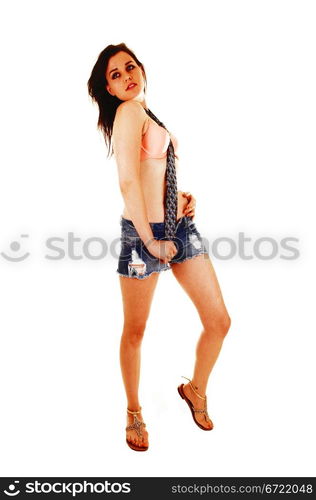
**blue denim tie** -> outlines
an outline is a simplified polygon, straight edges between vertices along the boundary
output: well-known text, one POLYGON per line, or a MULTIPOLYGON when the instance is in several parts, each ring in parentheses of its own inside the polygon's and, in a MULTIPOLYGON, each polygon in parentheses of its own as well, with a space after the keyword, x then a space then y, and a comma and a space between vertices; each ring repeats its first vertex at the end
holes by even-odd
MULTIPOLYGON (((165 237, 171 240, 175 238, 177 219, 177 206, 178 202, 177 189, 177 183, 175 161, 174 148, 171 139, 170 140, 167 151, 166 181, 166 193, 164 201, 164 206, 165 208, 164 213, 165 233, 165 237)), ((169 132, 163 123, 148 109, 144 108, 146 112, 156 123, 164 128, 169 132)))

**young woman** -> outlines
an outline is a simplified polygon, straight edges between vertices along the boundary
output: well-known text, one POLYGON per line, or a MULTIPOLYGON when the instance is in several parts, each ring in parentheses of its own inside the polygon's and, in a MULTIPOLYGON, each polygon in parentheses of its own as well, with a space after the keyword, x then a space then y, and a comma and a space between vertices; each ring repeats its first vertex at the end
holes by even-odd
POLYGON ((178 387, 179 394, 189 406, 195 423, 203 430, 212 430, 213 424, 207 412, 206 393, 208 380, 230 326, 230 320, 213 266, 193 219, 195 215, 195 200, 191 193, 177 192, 176 238, 165 239, 164 205, 167 149, 171 138, 174 149, 176 169, 178 169, 177 140, 162 124, 153 119, 145 99, 147 81, 144 66, 125 44, 108 45, 99 55, 88 82, 89 94, 99 107, 98 127, 103 132, 109 155, 114 153, 119 175, 119 185, 125 204, 121 219, 121 252, 118 263, 118 272, 123 301, 124 321, 120 350, 121 369, 127 397, 127 413, 126 442, 133 450, 144 451, 148 449, 148 434, 142 416, 138 393, 140 373, 141 345, 155 289, 160 272, 171 269, 175 277, 195 305, 203 327, 196 349, 196 360, 192 379, 178 387))

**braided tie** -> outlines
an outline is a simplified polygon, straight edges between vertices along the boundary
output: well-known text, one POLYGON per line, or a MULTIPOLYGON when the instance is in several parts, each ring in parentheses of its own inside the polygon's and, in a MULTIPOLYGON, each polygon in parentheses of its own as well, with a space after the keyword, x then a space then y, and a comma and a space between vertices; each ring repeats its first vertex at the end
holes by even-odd
MULTIPOLYGON (((165 237, 170 240, 175 238, 177 218, 177 206, 178 202, 177 191, 177 179, 176 174, 175 159, 174 148, 171 139, 170 140, 167 151, 166 180, 166 193, 164 201, 164 209, 165 237)), ((159 125, 166 129, 170 136, 170 133, 162 122, 148 109, 144 108, 146 113, 159 125)))

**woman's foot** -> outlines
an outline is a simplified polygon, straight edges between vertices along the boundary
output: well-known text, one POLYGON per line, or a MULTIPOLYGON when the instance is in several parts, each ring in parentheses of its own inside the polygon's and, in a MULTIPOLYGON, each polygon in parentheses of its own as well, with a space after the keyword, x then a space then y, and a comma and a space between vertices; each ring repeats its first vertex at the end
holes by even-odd
POLYGON ((132 411, 137 411, 137 414, 135 416, 127 411, 127 427, 135 424, 136 428, 132 429, 126 429, 126 440, 133 446, 144 448, 148 448, 149 445, 148 440, 148 433, 144 424, 142 415, 141 410, 134 410, 132 411))
MULTIPOLYGON (((190 400, 193 405, 195 409, 204 410, 206 405, 206 401, 198 397, 191 388, 190 383, 183 385, 183 391, 186 397, 190 400)), ((207 429, 213 429, 213 423, 209 417, 206 408, 206 412, 195 412, 195 417, 198 423, 203 427, 207 429)))

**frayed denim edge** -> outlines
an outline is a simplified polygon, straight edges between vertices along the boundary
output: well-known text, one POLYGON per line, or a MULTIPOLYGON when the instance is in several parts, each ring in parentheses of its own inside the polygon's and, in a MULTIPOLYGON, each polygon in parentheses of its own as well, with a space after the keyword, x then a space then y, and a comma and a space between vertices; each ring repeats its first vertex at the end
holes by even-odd
POLYGON ((167 267, 162 269, 161 269, 158 271, 153 271, 150 273, 146 275, 143 276, 145 277, 140 278, 136 276, 131 276, 120 273, 118 272, 120 271, 116 270, 116 273, 120 275, 121 276, 128 278, 134 279, 143 280, 147 278, 153 274, 154 273, 160 273, 164 271, 167 271, 171 269, 171 267, 167 267))
POLYGON ((116 270, 116 273, 121 276, 128 278, 142 280, 146 279, 154 273, 160 273, 164 271, 167 271, 171 269, 172 264, 180 264, 185 261, 201 255, 208 255, 208 253, 207 251, 203 251, 203 252, 198 253, 188 257, 183 260, 179 262, 174 262, 170 261, 170 267, 165 268, 158 271, 153 271, 149 274, 144 276, 143 278, 139 278, 136 276, 131 276, 120 273, 118 272, 120 271, 116 270))

